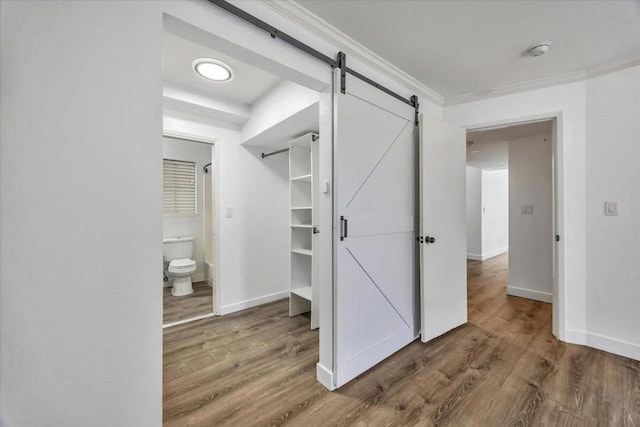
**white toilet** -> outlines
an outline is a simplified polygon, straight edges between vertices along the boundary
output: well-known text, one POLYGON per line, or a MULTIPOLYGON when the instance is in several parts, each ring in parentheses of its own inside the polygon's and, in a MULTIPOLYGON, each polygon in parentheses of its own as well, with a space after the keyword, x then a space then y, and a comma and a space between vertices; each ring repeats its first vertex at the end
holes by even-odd
POLYGON ((185 296, 193 293, 191 275, 195 273, 197 266, 196 261, 190 259, 193 252, 193 244, 194 238, 189 236, 183 237, 163 238, 163 253, 164 261, 169 263, 168 268, 169 277, 173 277, 173 285, 171 293, 175 296, 185 296))

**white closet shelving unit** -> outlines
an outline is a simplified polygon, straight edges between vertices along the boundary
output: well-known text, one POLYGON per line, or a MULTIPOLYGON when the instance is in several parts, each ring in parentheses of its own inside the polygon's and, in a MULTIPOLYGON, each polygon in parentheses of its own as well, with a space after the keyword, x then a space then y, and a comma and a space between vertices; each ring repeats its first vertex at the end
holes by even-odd
POLYGON ((311 330, 319 327, 319 309, 317 277, 318 273, 316 252, 317 248, 317 240, 318 172, 318 134, 308 133, 290 142, 289 147, 290 204, 291 210, 291 262, 290 301, 290 317, 311 311, 311 330))

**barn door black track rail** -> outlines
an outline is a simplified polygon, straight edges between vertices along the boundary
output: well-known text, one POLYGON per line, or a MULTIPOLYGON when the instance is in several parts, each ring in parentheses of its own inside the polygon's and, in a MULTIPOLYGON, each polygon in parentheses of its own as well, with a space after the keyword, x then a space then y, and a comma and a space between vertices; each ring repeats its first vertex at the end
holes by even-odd
POLYGON ((241 19, 261 29, 270 34, 273 39, 278 38, 312 56, 324 62, 333 68, 339 68, 341 71, 341 93, 346 93, 346 74, 348 73, 370 85, 407 104, 413 107, 415 111, 415 124, 418 125, 418 117, 419 105, 418 98, 415 94, 408 99, 385 87, 352 69, 348 68, 346 64, 346 54, 340 51, 335 60, 284 32, 281 31, 267 23, 224 0, 205 0, 210 3, 241 19))

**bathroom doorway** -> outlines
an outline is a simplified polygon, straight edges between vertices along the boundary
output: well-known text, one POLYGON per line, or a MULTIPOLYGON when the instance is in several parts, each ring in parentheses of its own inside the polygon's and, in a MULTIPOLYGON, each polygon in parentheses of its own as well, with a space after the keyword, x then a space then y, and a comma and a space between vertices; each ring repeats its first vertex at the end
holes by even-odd
POLYGON ((163 297, 163 327, 171 326, 215 315, 215 303, 214 228, 213 213, 214 209, 213 162, 213 148, 212 143, 168 135, 164 135, 163 142, 163 269, 162 275, 163 297))

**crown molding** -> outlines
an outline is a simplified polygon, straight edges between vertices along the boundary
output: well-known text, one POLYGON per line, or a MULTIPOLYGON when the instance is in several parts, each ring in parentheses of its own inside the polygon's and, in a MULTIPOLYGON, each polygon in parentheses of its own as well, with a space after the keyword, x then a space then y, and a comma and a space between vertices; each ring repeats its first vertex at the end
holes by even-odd
POLYGON ((259 1, 272 10, 288 19, 301 25, 308 30, 351 56, 389 77, 400 82, 409 89, 415 90, 421 99, 427 99, 441 107, 444 103, 444 97, 418 80, 367 48, 292 0, 285 1, 281 0, 272 1, 266 0, 259 1))
POLYGON ((587 69, 587 77, 588 79, 619 71, 636 66, 640 65, 640 55, 628 57, 618 59, 602 64, 587 69))
POLYGON ((452 96, 445 98, 444 106, 448 106, 467 103, 516 93, 528 91, 584 80, 586 77, 586 71, 582 70, 580 71, 567 73, 528 81, 496 88, 489 90, 452 96))
POLYGON ((448 106, 467 103, 516 93, 545 88, 589 79, 640 65, 640 56, 617 59, 606 63, 572 72, 547 77, 501 87, 490 90, 453 96, 445 98, 444 106, 448 106))

